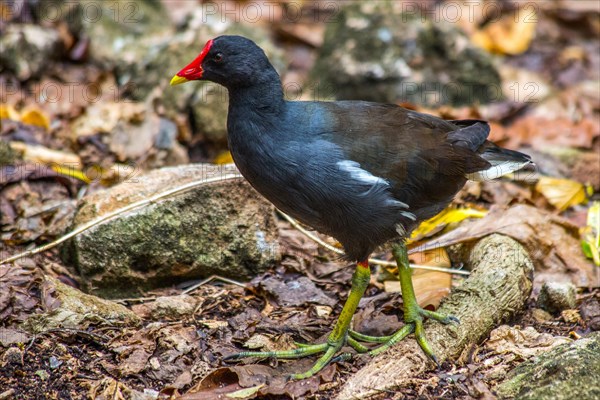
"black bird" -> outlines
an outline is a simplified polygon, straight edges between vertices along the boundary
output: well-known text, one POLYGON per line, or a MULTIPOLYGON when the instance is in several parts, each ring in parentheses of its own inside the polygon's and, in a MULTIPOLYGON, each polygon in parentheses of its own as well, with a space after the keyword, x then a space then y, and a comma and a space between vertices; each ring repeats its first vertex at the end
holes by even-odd
POLYGON ((435 215, 445 208, 468 179, 493 179, 532 163, 526 154, 500 148, 487 140, 490 128, 486 121, 472 120, 448 121, 393 105, 359 101, 285 101, 280 78, 263 51, 252 40, 239 36, 221 36, 207 42, 198 57, 173 77, 171 86, 192 80, 209 80, 225 86, 229 92, 229 107, 227 125, 229 147, 238 169, 254 188, 281 210, 302 222, 337 239, 343 246, 348 259, 357 261, 350 294, 335 326, 326 343, 304 346, 296 350, 269 352, 241 352, 232 358, 254 356, 261 357, 296 358, 324 352, 312 369, 292 377, 298 379, 311 376, 323 368, 346 343, 362 352, 369 350, 357 341, 382 343, 371 354, 379 353, 413 332, 422 349, 435 361, 435 357, 424 336, 422 319, 431 318, 442 323, 459 322, 456 318, 425 310, 416 303, 405 244, 405 240, 420 222, 435 215), (393 253, 397 263, 404 302, 405 327, 392 336, 380 338, 363 335, 349 329, 352 316, 369 282, 370 270, 367 259, 376 246, 394 240, 393 253))

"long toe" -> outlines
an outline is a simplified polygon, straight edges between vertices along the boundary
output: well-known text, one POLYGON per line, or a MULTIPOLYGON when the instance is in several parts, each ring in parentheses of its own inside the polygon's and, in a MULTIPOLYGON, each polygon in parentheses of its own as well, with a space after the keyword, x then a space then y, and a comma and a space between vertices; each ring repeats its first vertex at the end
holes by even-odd
POLYGON ((222 360, 226 362, 238 360, 243 358, 247 358, 251 357, 256 358, 265 358, 288 359, 296 359, 320 353, 327 351, 329 345, 326 343, 322 344, 310 345, 305 345, 297 349, 280 351, 257 352, 253 351, 241 352, 224 357, 222 360))
POLYGON ((418 319, 414 322, 415 326, 415 338, 417 342, 425 354, 430 358, 438 365, 437 359, 433 351, 426 338, 425 333, 423 326, 423 321, 420 319, 418 319))
POLYGON ((443 324, 449 324, 453 323, 456 324, 460 324, 460 320, 454 316, 431 311, 423 309, 419 307, 417 312, 423 317, 435 320, 443 324))
POLYGON ((339 351, 343 344, 329 344, 325 354, 322 355, 313 366, 313 367, 304 373, 294 374, 291 375, 291 379, 297 380, 306 379, 313 376, 319 372, 331 362, 334 358, 335 354, 339 351))

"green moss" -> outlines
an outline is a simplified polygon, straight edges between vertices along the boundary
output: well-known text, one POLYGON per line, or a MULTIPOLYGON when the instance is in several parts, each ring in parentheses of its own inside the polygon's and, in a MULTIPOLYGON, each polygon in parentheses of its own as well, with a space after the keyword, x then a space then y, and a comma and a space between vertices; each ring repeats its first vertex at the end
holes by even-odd
POLYGON ((3 140, 0 140, 0 166, 11 165, 18 159, 18 156, 10 146, 9 143, 3 140))
POLYGON ((567 400, 574 399, 595 399, 600 398, 600 382, 597 378, 600 374, 600 332, 596 332, 585 338, 566 345, 559 346, 552 350, 521 365, 510 373, 508 379, 496 388, 497 394, 502 398, 512 398, 528 400, 541 399, 567 400))

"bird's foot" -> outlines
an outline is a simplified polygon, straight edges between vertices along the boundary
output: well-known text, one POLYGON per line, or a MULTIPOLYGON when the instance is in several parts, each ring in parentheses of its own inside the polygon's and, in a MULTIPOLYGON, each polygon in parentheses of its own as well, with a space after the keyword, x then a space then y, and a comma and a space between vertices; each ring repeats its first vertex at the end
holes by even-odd
POLYGON ((408 253, 405 242, 395 244, 392 248, 392 252, 396 261, 398 268, 400 284, 404 303, 404 320, 406 324, 404 327, 390 337, 379 347, 370 351, 369 354, 376 355, 384 351, 410 334, 414 333, 417 342, 425 354, 429 357, 439 366, 438 360, 426 339, 423 326, 424 319, 430 318, 444 324, 459 323, 459 320, 453 316, 447 316, 443 314, 423 309, 418 305, 415 294, 412 282, 412 271, 409 264, 408 253))
POLYGON ((365 353, 370 350, 359 343, 353 338, 348 335, 349 327, 352 317, 365 290, 370 280, 370 271, 367 260, 359 263, 352 279, 352 287, 349 295, 338 319, 332 331, 328 337, 327 342, 322 344, 310 345, 298 344, 298 349, 283 351, 259 352, 242 352, 227 357, 223 360, 236 360, 241 358, 252 357, 286 359, 294 359, 321 353, 323 353, 311 369, 303 373, 290 375, 290 379, 303 379, 308 378, 316 374, 333 361, 347 360, 350 356, 347 352, 342 354, 335 356, 346 343, 354 348, 357 352, 365 353))
POLYGON ((330 337, 326 343, 312 345, 297 343, 298 349, 279 351, 257 352, 251 351, 238 353, 225 357, 223 361, 230 361, 248 357, 263 358, 288 359, 295 359, 321 353, 323 354, 310 369, 305 372, 292 375, 288 378, 296 380, 309 378, 319 372, 330 363, 350 359, 350 353, 343 353, 335 356, 346 343, 360 353, 367 353, 369 349, 356 341, 354 338, 347 336, 337 339, 330 337))
POLYGON ((372 336, 366 335, 350 330, 349 333, 350 338, 364 342, 371 343, 380 343, 380 346, 368 351, 369 355, 374 356, 383 352, 402 340, 411 333, 415 333, 415 339, 425 354, 429 357, 439 366, 438 360, 426 339, 423 327, 423 322, 425 318, 430 318, 444 324, 459 323, 458 318, 426 310, 413 303, 414 305, 405 308, 405 319, 406 325, 394 334, 389 336, 372 336))

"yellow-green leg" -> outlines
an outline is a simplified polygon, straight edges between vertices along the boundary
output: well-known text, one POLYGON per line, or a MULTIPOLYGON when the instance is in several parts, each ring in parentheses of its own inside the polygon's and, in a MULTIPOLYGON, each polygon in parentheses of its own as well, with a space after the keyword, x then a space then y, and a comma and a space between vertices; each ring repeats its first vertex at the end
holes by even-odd
POLYGON ((350 335, 355 339, 368 342, 383 343, 382 345, 370 351, 369 355, 376 355, 381 353, 403 339, 411 333, 414 333, 416 340, 426 355, 430 357, 437 364, 437 359, 424 334, 423 323, 424 318, 430 318, 445 324, 460 322, 455 316, 447 316, 439 313, 426 310, 420 307, 417 302, 412 282, 412 271, 409 264, 407 248, 404 243, 400 243, 393 246, 392 252, 397 263, 404 306, 404 318, 406 325, 393 335, 380 338, 363 335, 350 331, 350 335))
MULTIPOLYGON (((339 317, 333 329, 328 338, 326 343, 313 345, 302 345, 297 349, 285 351, 259 352, 242 352, 226 357, 225 360, 232 360, 247 357, 260 357, 262 358, 273 357, 280 359, 286 359, 299 358, 324 352, 311 369, 303 373, 291 375, 291 379, 302 379, 310 377, 317 373, 327 365, 334 357, 337 352, 347 343, 359 352, 363 353, 369 350, 352 338, 348 338, 349 325, 360 301, 370 281, 370 269, 367 261, 359 262, 352 279, 352 285, 350 293, 339 317)), ((344 360, 348 356, 344 354, 338 358, 344 360)))

